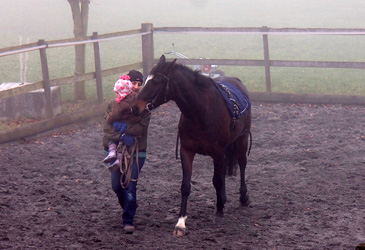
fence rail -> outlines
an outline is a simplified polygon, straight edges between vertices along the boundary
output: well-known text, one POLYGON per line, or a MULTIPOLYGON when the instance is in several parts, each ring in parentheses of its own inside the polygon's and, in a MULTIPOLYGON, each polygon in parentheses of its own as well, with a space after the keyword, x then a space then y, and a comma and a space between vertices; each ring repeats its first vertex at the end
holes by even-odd
POLYGON ((189 65, 204 64, 211 64, 233 66, 260 66, 265 68, 266 92, 253 92, 250 98, 257 101, 290 102, 335 103, 356 104, 365 105, 365 96, 345 96, 297 94, 272 93, 271 88, 271 84, 270 67, 279 67, 345 68, 358 69, 365 69, 365 62, 316 61, 270 60, 269 41, 269 36, 274 35, 326 35, 365 36, 365 29, 339 29, 317 28, 280 28, 258 27, 236 27, 232 28, 218 27, 154 27, 149 23, 141 24, 141 29, 110 33, 98 35, 95 31, 92 36, 87 36, 79 39, 73 38, 48 41, 39 40, 38 42, 5 48, 0 48, 0 58, 6 56, 22 53, 30 51, 39 50, 40 54, 43 80, 11 89, 0 91, 0 98, 6 98, 26 93, 41 88, 45 89, 46 99, 46 105, 49 110, 49 118, 54 117, 51 111, 52 101, 49 94, 51 86, 58 86, 88 80, 96 80, 98 102, 101 103, 103 99, 102 86, 102 78, 108 76, 135 69, 142 69, 145 76, 149 73, 152 68, 157 61, 154 57, 154 43, 153 39, 154 35, 166 33, 187 33, 194 34, 198 33, 207 34, 257 34, 262 35, 263 40, 264 60, 236 59, 178 59, 179 62, 189 65), (49 79, 48 67, 46 51, 53 48, 83 44, 88 44, 92 43, 94 47, 94 55, 95 71, 75 76, 71 76, 55 79, 49 79), (141 37, 142 47, 142 61, 127 65, 123 65, 119 67, 101 70, 100 60, 99 43, 117 39, 130 38, 128 37, 141 37))
POLYGON ((263 27, 237 27, 233 28, 221 27, 157 27, 153 29, 154 33, 194 33, 217 34, 280 34, 282 35, 287 34, 300 34, 307 35, 311 34, 316 35, 365 35, 365 29, 344 28, 342 29, 338 28, 334 29, 326 28, 270 28, 265 26, 263 27))
POLYGON ((45 48, 54 48, 68 46, 72 46, 82 44, 94 43, 112 40, 123 38, 138 36, 145 35, 151 32, 143 32, 139 29, 135 30, 119 32, 98 35, 97 39, 93 38, 93 36, 88 36, 81 38, 75 38, 56 40, 48 41, 43 45, 39 46, 39 42, 35 43, 32 43, 16 46, 5 48, 0 49, 0 57, 21 53, 37 50, 45 48))
MULTIPOLYGON (((0 49, 0 57, 31 51, 68 46, 72 46, 80 44, 97 43, 117 39, 139 36, 146 40, 143 47, 145 57, 142 62, 106 70, 101 72, 102 77, 114 74, 133 67, 140 68, 142 64, 144 73, 149 72, 155 62, 153 57, 154 52, 149 50, 153 49, 153 33, 180 33, 229 34, 263 34, 264 56, 264 60, 232 59, 178 59, 181 63, 190 65, 199 64, 213 64, 231 66, 261 66, 265 67, 266 83, 266 91, 271 93, 271 86, 270 67, 296 67, 329 68, 344 68, 365 69, 365 62, 345 62, 323 61, 304 61, 282 60, 270 60, 270 56, 268 42, 268 35, 278 35, 299 34, 306 35, 310 34, 319 35, 365 35, 365 29, 340 29, 318 28, 280 28, 258 27, 237 27, 233 28, 217 27, 206 28, 204 27, 159 27, 153 28, 151 24, 142 24, 142 28, 133 30, 105 34, 80 38, 74 38, 49 41, 44 41, 42 45, 38 42, 0 49)), ((58 79, 50 80, 50 85, 55 86, 69 84, 80 81, 96 79, 97 71, 82 75, 72 76, 58 79)), ((26 93, 33 90, 39 89, 41 82, 37 82, 32 85, 20 86, 13 89, 0 92, 0 97, 5 98, 26 93)), ((100 60, 95 60, 96 65, 100 64, 100 60)), ((95 51, 97 55, 98 50, 95 51)))
MULTIPOLYGON (((223 27, 216 28, 194 27, 166 27, 154 28, 154 33, 186 33, 195 34, 199 33, 210 34, 261 34, 263 38, 264 60, 231 59, 178 59, 179 62, 190 65, 199 64, 211 64, 233 66, 261 66, 265 67, 266 92, 271 93, 271 80, 270 67, 301 67, 305 68, 309 67, 314 68, 342 68, 365 69, 365 62, 350 62, 328 61, 306 61, 284 60, 270 60, 269 44, 268 35, 288 35, 292 34, 299 35, 353 35, 365 35, 365 29, 340 29, 318 28, 270 28, 265 26, 260 28, 250 27, 225 28, 223 27)), ((326 96, 327 97, 321 100, 324 102, 331 102, 331 96, 326 96)), ((334 98, 338 101, 338 97, 334 98)), ((347 96, 344 100, 348 100, 347 96)))
MULTIPOLYGON (((301 61, 279 60, 269 60, 270 67, 300 67, 305 68, 309 67, 316 68, 348 68, 361 69, 365 69, 365 62, 344 62, 322 61, 301 61)), ((265 66, 265 60, 255 60, 233 59, 183 59, 177 58, 180 63, 191 65, 202 64, 212 64, 230 66, 265 66)))

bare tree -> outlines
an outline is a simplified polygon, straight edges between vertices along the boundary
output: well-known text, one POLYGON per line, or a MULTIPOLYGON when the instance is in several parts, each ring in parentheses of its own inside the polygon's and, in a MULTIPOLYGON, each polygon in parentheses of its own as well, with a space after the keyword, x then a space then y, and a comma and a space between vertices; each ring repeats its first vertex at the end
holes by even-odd
MULTIPOLYGON (((83 37, 87 35, 88 21, 89 8, 90 0, 68 0, 71 7, 74 26, 74 34, 75 38, 79 38, 83 37)), ((86 44, 80 45, 75 45, 75 68, 74 75, 81 75, 85 73, 85 54, 86 44)), ((85 84, 83 81, 75 83, 74 90, 74 100, 85 99, 85 84)))

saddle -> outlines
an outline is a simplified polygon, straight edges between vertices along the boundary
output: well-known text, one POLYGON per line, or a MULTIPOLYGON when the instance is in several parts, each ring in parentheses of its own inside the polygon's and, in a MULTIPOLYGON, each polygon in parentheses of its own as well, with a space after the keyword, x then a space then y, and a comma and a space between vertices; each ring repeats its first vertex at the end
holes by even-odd
POLYGON ((246 113, 251 106, 251 104, 248 98, 240 89, 233 85, 227 82, 223 81, 214 81, 214 86, 218 89, 226 103, 232 117, 233 128, 236 124, 239 117, 240 117, 246 113))

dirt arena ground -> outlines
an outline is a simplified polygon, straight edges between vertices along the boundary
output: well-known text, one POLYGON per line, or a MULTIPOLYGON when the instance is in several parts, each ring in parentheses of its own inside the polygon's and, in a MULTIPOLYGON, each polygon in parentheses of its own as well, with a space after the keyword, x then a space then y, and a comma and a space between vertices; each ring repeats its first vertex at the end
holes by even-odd
POLYGON ((175 160, 175 143, 179 112, 174 103, 168 103, 153 112, 149 132, 149 155, 140 176, 138 195, 139 205, 136 218, 136 232, 132 235, 123 235, 120 207, 110 185, 110 173, 101 162, 104 156, 101 145, 101 117, 86 124, 51 132, 28 140, 0 145, 1 172, 0 181, 0 249, 278 249, 353 249, 360 243, 365 242, 365 107, 359 106, 288 104, 274 104, 254 103, 252 108, 253 120, 253 145, 247 168, 247 181, 251 199, 250 207, 240 207, 239 202, 239 177, 227 177, 227 201, 225 209, 225 218, 221 221, 215 219, 215 191, 211 181, 213 172, 211 158, 200 156, 196 158, 193 172, 192 189, 188 205, 187 235, 179 238, 171 235, 179 213, 181 170, 179 161, 175 160))

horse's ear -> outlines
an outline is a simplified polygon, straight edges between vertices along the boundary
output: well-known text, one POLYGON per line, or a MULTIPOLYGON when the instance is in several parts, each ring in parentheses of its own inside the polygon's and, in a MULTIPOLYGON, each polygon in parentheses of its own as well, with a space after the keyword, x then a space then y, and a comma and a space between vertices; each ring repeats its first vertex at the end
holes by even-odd
POLYGON ((161 64, 164 64, 166 61, 166 59, 164 55, 162 55, 159 60, 160 65, 161 64))
POLYGON ((177 59, 174 59, 174 60, 170 62, 172 63, 168 63, 167 67, 167 71, 168 70, 171 72, 176 63, 177 59))

